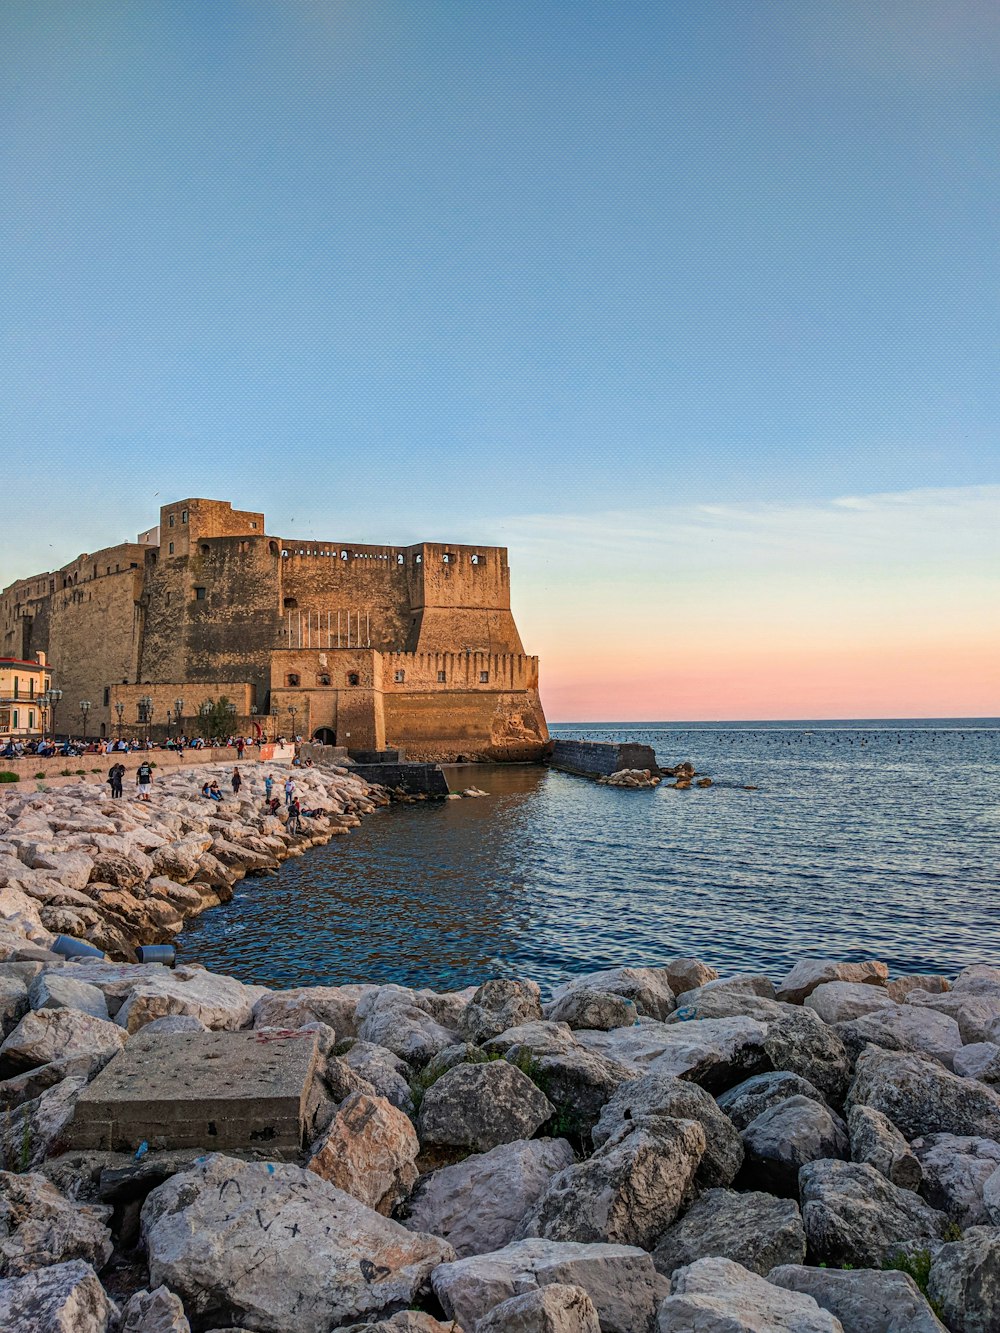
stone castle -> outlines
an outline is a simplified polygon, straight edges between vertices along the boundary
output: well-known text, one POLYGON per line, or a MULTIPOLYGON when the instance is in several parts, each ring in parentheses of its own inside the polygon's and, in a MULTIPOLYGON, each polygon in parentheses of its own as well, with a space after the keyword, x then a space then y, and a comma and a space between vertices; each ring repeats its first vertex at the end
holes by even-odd
POLYGON ((182 730, 203 704, 225 697, 236 706, 233 729, 303 735, 363 753, 401 746, 409 759, 534 760, 544 755, 548 734, 538 692, 538 658, 526 656, 510 608, 510 580, 506 549, 425 543, 400 547, 280 539, 266 533, 263 513, 236 511, 228 502, 188 499, 161 507, 159 525, 129 542, 80 556, 59 570, 16 581, 0 594, 0 656, 28 659, 44 650, 63 698, 54 722, 58 732, 81 733, 80 700, 91 704, 86 721, 91 737, 142 732, 151 719, 154 734, 182 730))

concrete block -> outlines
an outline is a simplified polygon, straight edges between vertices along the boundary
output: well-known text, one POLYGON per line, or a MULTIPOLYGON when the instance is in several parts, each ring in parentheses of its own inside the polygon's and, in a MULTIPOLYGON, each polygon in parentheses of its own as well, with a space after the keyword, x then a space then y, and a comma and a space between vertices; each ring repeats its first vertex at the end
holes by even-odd
POLYGON ((247 1031, 227 1032, 137 1033, 78 1098, 74 1118, 65 1136, 70 1147, 85 1149, 135 1150, 143 1140, 152 1148, 298 1150, 306 1130, 307 1102, 318 1060, 318 1033, 305 1030, 277 1033, 247 1031))

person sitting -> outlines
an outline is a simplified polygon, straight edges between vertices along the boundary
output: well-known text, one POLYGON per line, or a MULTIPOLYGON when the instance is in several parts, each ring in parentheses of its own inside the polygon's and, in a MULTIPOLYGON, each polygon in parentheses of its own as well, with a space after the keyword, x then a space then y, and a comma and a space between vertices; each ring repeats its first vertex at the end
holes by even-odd
POLYGON ((210 785, 208 794, 210 798, 218 802, 222 802, 222 794, 217 781, 213 780, 210 785))

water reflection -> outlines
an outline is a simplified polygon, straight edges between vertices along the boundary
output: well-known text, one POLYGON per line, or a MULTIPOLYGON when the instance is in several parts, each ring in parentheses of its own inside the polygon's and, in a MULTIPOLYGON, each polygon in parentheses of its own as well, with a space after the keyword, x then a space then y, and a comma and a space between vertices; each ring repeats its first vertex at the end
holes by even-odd
POLYGON ((548 983, 590 967, 656 962, 676 953, 696 954, 724 969, 758 967, 776 974, 802 953, 883 957, 896 969, 945 971, 1000 955, 993 903, 1000 841, 1000 731, 837 728, 602 729, 602 735, 649 740, 665 763, 688 757, 717 783, 705 791, 621 792, 540 768, 514 767, 464 769, 457 785, 474 781, 490 798, 386 808, 347 836, 286 864, 275 878, 245 881, 231 904, 202 915, 180 939, 186 956, 264 985, 336 984, 351 980, 457 987, 492 975, 520 973, 548 983))

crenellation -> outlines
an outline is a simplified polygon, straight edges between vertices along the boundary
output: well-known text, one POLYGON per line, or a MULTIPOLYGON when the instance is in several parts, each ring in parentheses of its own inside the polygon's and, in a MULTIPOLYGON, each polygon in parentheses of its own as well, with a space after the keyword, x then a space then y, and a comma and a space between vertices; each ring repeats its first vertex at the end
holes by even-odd
POLYGON ((549 740, 538 694, 538 659, 526 655, 510 609, 510 568, 504 548, 435 542, 402 546, 279 538, 267 533, 262 512, 234 510, 230 503, 190 497, 161 507, 158 524, 130 542, 79 555, 59 570, 16 581, 0 594, 0 625, 5 653, 15 657, 46 650, 65 696, 60 729, 69 729, 80 699, 89 700, 91 733, 112 735, 118 723, 115 702, 124 703, 124 725, 137 726, 139 698, 154 699, 154 731, 178 698, 191 703, 227 697, 238 706, 241 725, 293 731, 365 750, 401 745, 415 758, 539 758, 549 740))

